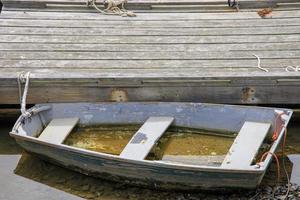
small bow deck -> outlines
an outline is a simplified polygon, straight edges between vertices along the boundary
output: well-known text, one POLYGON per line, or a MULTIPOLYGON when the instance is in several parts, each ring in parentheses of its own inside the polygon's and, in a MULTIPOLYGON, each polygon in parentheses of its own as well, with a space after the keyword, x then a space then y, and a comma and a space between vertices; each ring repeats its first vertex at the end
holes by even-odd
POLYGON ((4 8, 0 16, 0 104, 18 104, 17 75, 23 71, 32 71, 28 103, 84 101, 180 101, 251 104, 297 104, 300 98, 299 72, 291 71, 287 73, 286 66, 300 66, 300 3, 294 0, 284 1, 240 1, 240 11, 227 7, 227 1, 208 0, 190 1, 165 0, 161 1, 130 1, 127 8, 134 11, 138 16, 133 18, 98 14, 94 9, 85 7, 86 1, 48 0, 31 1, 27 0, 4 0, 4 8), (257 11, 270 6, 273 10, 263 18, 258 15, 257 11), (258 62, 254 54, 261 58, 261 65, 267 72, 257 67, 258 62))

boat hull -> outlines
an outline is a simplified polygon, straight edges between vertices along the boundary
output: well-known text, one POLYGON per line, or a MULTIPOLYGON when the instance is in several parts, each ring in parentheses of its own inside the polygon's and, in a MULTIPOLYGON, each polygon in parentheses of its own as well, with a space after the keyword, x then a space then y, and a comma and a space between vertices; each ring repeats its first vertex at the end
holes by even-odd
POLYGON ((263 171, 250 171, 220 170, 193 168, 189 169, 176 166, 172 166, 153 164, 146 164, 114 159, 102 157, 89 156, 73 151, 37 143, 32 141, 20 140, 16 141, 27 151, 36 155, 45 160, 84 174, 105 179, 111 181, 122 182, 133 185, 151 188, 154 188, 170 190, 218 190, 249 189, 254 189, 259 185, 260 181, 264 174, 263 171))
MULTIPOLYGON (((239 131, 245 121, 251 121, 266 122, 274 124, 274 119, 277 119, 276 109, 272 108, 248 107, 211 104, 189 103, 99 103, 95 104, 87 103, 70 104, 65 103, 61 104, 46 104, 34 106, 41 111, 32 115, 30 119, 20 117, 10 134, 27 151, 37 155, 42 158, 82 173, 99 177, 112 181, 121 181, 126 183, 140 186, 164 189, 189 190, 221 190, 238 189, 255 189, 260 183, 272 158, 269 154, 260 167, 252 166, 245 168, 228 168, 220 167, 191 165, 180 163, 173 163, 162 161, 136 160, 122 158, 119 156, 96 152, 69 146, 62 144, 55 144, 43 141, 37 138, 39 134, 53 118, 78 117, 82 125, 105 124, 125 124, 131 123, 140 124, 148 118, 152 116, 171 116, 175 118, 174 125, 178 126, 220 131, 224 131, 230 133, 239 131)), ((274 153, 280 142, 284 134, 284 126, 280 132, 278 138, 271 146, 270 152, 274 153)), ((284 125, 286 127, 292 114, 292 110, 282 109, 280 110, 286 114, 287 118, 284 125)))

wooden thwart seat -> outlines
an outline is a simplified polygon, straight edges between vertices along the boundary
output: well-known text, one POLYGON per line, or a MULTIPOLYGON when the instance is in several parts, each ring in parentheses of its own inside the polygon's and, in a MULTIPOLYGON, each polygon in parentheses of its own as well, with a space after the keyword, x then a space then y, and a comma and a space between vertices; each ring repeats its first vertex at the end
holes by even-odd
POLYGON ((130 159, 139 160, 143 160, 148 154, 152 148, 158 140, 171 124, 175 118, 171 117, 150 117, 143 125, 135 134, 126 146, 122 152, 121 151, 120 157, 130 159))
POLYGON ((79 120, 79 118, 58 118, 52 120, 43 131, 38 138, 39 139, 41 140, 49 143, 60 144, 63 142, 70 133, 74 127, 75 127, 79 120))
POLYGON ((265 138, 270 128, 271 124, 269 123, 250 122, 246 121, 242 127, 234 142, 231 147, 222 164, 221 167, 228 168, 246 168, 250 166, 265 138))

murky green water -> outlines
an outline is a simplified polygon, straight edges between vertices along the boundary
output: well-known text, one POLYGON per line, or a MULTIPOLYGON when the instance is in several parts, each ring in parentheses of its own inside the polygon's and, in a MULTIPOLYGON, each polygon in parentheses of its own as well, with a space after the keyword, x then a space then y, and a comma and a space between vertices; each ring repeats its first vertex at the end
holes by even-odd
MULTIPOLYGON (((33 156, 24 153, 15 171, 16 174, 23 176, 58 189, 89 199, 107 199, 111 200, 124 199, 177 199, 181 196, 189 196, 189 194, 176 192, 159 191, 128 186, 121 183, 114 183, 91 177, 62 168, 41 160, 33 156)), ((171 131, 163 137, 162 145, 159 145, 159 152, 162 151, 169 155, 213 155, 211 154, 222 155, 229 148, 232 142, 232 138, 227 138, 216 136, 210 136, 198 135, 196 136, 192 133, 175 133, 171 131), (204 137, 207 144, 202 144, 204 137), (207 149, 199 146, 207 145, 207 149), (214 142, 215 146, 211 145, 214 142)), ((97 130, 103 133, 99 139, 99 132, 95 131, 97 126, 86 131, 79 131, 72 134, 66 142, 67 144, 92 150, 110 153, 119 154, 127 143, 132 135, 137 129, 137 127, 127 127, 127 132, 123 130, 118 134, 112 134, 107 128, 103 127, 97 130), (81 134, 86 134, 83 141, 78 139, 82 138, 81 134), (117 146, 112 148, 110 144, 114 144, 117 146)), ((0 154, 20 154, 22 151, 8 135, 8 131, 12 127, 12 123, 0 123, 0 154)), ((300 154, 300 122, 292 122, 289 128, 286 149, 286 154, 300 154)), ((267 185, 274 184, 276 179, 276 165, 273 163, 267 173, 262 184, 267 185)), ((286 166, 290 174, 293 165, 286 158, 286 166)), ((206 193, 205 197, 217 198, 215 194, 207 195, 206 193)), ((283 172, 281 182, 285 181, 283 172)))
MULTIPOLYGON (((170 127, 164 134, 157 144, 151 151, 146 159, 160 159, 169 155, 176 156, 174 155, 189 156, 213 156, 226 155, 233 142, 234 136, 230 137, 226 136, 226 137, 216 135, 216 134, 201 130, 175 127, 170 127)), ((84 127, 79 127, 74 130, 66 140, 65 144, 76 147, 109 154, 119 155, 135 133, 140 127, 140 125, 123 125, 115 126, 104 125, 100 126, 84 127)))

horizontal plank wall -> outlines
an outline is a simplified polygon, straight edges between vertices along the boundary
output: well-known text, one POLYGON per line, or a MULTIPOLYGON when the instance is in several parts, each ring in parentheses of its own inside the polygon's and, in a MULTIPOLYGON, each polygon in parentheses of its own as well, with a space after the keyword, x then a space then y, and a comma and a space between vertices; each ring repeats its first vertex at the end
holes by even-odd
POLYGON ((240 0, 240 11, 227 7, 227 1, 211 0, 191 0, 181 1, 173 0, 129 1, 128 7, 138 13, 136 18, 102 15, 85 6, 85 0, 34 0, 4 0, 4 10, 0 15, 0 104, 18 104, 17 75, 24 70, 32 73, 28 99, 28 103, 94 101, 183 101, 250 104, 300 104, 300 72, 286 70, 286 66, 300 66, 300 2, 295 0, 283 1, 278 0, 262 1, 240 0), (262 19, 257 11, 271 6, 272 12, 262 19), (269 72, 257 68, 257 59, 254 55, 261 57, 261 66, 269 72))

